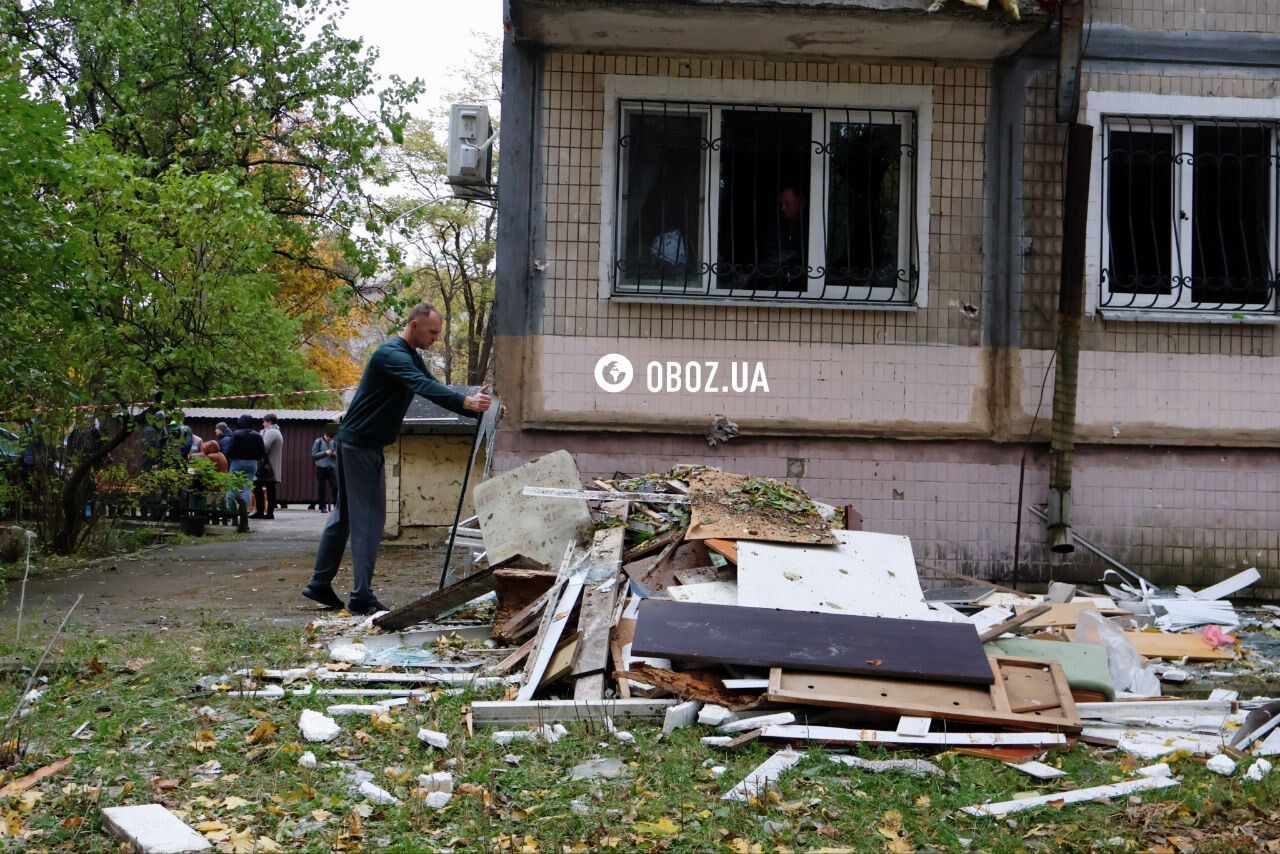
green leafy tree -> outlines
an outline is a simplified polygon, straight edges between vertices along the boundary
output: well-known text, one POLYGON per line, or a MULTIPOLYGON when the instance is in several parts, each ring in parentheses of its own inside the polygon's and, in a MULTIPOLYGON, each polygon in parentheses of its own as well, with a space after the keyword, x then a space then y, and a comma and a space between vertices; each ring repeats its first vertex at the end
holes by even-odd
POLYGON ((319 0, 31 0, 0 4, 0 40, 17 48, 18 60, 0 65, 0 301, 0 336, 33 346, 0 350, 0 420, 22 423, 30 460, 24 483, 44 540, 63 553, 76 549, 89 529, 85 508, 97 478, 130 435, 185 399, 263 389, 318 387, 298 352, 303 318, 286 313, 277 300, 281 281, 292 269, 315 269, 354 283, 388 256, 379 236, 389 217, 371 203, 367 188, 389 177, 379 154, 386 140, 402 138, 403 108, 418 88, 398 82, 375 94, 372 53, 336 32, 344 3, 319 0))

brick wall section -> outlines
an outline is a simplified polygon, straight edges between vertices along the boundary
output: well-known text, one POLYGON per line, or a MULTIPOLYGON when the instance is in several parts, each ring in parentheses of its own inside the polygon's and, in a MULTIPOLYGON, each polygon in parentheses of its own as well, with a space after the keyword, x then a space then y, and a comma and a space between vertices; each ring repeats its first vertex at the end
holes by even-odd
MULTIPOLYGON (((698 437, 501 431, 494 469, 507 470, 542 454, 565 447, 572 452, 584 478, 665 471, 678 463, 701 463, 740 473, 786 478, 789 460, 804 460, 806 475, 797 481, 817 499, 840 505, 851 503, 864 518, 864 529, 910 536, 919 562, 975 576, 1006 578, 1012 565, 1021 446, 970 442, 945 443, 831 440, 735 440, 712 450, 698 437)), ((1075 530, 1160 585, 1207 586, 1253 565, 1264 573, 1264 580, 1249 592, 1255 597, 1280 599, 1280 452, 1165 451, 1148 449, 1082 448, 1077 453, 1073 495, 1075 530)), ((1069 556, 1054 555, 1046 549, 1043 523, 1026 512, 1022 529, 1022 580, 1094 581, 1106 566, 1082 549, 1069 556)), ((1023 502, 1034 503, 1047 493, 1047 460, 1042 449, 1029 450, 1023 502)))
POLYGON ((1089 3, 1093 21, 1116 24, 1138 29, 1165 31, 1179 31, 1265 33, 1272 34, 1280 32, 1280 9, 1273 0, 1093 0, 1089 3))

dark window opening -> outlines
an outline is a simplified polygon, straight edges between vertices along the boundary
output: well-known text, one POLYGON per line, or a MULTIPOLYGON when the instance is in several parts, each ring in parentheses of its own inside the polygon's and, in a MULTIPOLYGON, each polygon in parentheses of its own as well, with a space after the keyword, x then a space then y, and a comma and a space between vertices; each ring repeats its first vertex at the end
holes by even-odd
POLYGON ((702 115, 681 112, 632 112, 627 114, 627 133, 618 143, 625 159, 625 177, 620 214, 620 274, 638 283, 694 287, 701 277, 702 259, 701 241, 703 141, 705 120, 702 115))
POLYGON ((1194 301, 1246 304, 1267 302, 1273 274, 1269 262, 1270 150, 1272 133, 1269 128, 1221 124, 1194 127, 1194 173, 1192 291, 1194 301))
POLYGON ((896 288, 906 280, 899 272, 900 236, 902 130, 899 126, 841 122, 830 124, 829 174, 826 277, 829 284, 896 288))
POLYGON ((811 117, 809 113, 765 110, 727 110, 723 112, 720 145, 720 197, 716 281, 719 288, 797 292, 807 291, 809 274, 809 207, 810 165, 813 154, 811 117))
POLYGON ((1176 226, 1174 203, 1174 141, 1173 132, 1114 130, 1109 133, 1106 165, 1107 219, 1110 243, 1106 284, 1112 293, 1126 294, 1167 295, 1173 290, 1173 237, 1176 226))

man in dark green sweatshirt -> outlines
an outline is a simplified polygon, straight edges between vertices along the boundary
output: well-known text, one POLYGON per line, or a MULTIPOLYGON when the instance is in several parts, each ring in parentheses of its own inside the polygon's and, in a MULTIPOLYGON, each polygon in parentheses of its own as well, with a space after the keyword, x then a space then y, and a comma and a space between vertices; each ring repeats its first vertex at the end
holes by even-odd
POLYGON ((367 364, 356 393, 340 425, 336 439, 338 488, 337 500, 323 530, 312 577, 302 595, 329 608, 341 608, 344 603, 332 587, 349 536, 352 549, 353 587, 346 604, 351 613, 361 615, 386 610, 373 593, 372 582, 377 553, 385 521, 384 447, 396 441, 406 412, 416 394, 446 409, 466 416, 487 411, 492 402, 486 388, 467 397, 438 382, 428 371, 418 350, 427 350, 442 333, 442 315, 425 301, 412 308, 403 330, 379 346, 367 364))

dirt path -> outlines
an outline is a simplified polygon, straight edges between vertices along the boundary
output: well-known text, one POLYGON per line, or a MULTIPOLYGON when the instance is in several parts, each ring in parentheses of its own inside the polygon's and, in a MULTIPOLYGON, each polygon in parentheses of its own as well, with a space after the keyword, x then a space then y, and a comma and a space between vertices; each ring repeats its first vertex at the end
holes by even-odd
MULTIPOLYGON (((276 520, 254 520, 252 534, 238 535, 220 527, 197 543, 153 548, 134 555, 99 561, 78 569, 33 579, 27 585, 25 619, 57 624, 80 593, 86 595, 76 612, 75 623, 106 631, 130 631, 143 627, 190 628, 206 618, 302 625, 321 612, 298 593, 309 578, 324 516, 312 510, 278 510, 276 520)), ((374 586, 381 600, 393 608, 435 588, 444 548, 403 547, 383 543, 374 586)), ((7 598, 0 606, 0 620, 11 621, 18 611, 18 582, 10 582, 7 598)), ((345 561, 334 584, 344 598, 350 584, 350 563, 345 561)))

